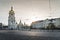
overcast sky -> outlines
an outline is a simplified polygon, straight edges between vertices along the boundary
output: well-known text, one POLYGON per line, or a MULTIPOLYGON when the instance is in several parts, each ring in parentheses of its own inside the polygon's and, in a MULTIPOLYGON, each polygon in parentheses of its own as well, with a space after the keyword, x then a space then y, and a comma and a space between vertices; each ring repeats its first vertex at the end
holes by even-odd
POLYGON ((12 5, 13 7, 15 12, 16 22, 17 20, 18 24, 21 19, 23 23, 24 21, 26 24, 30 24, 32 21, 41 20, 48 18, 49 18, 51 12, 51 16, 52 18, 56 17, 60 17, 60 0, 50 0, 51 10, 50 12, 49 5, 49 0, 0 0, 0 22, 2 22, 4 24, 8 24, 8 20, 9 12, 12 5))

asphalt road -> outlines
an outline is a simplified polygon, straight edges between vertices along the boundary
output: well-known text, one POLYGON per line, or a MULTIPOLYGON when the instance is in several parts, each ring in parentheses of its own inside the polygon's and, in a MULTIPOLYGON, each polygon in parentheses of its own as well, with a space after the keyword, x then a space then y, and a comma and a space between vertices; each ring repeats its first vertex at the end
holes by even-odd
POLYGON ((14 31, 10 30, 1 30, 0 33, 0 40, 60 40, 60 34, 59 36, 60 33, 60 32, 38 32, 26 31, 22 31, 12 30, 14 31), (56 36, 57 34, 58 36, 56 36), (51 36, 50 37, 50 35, 51 35, 51 36))

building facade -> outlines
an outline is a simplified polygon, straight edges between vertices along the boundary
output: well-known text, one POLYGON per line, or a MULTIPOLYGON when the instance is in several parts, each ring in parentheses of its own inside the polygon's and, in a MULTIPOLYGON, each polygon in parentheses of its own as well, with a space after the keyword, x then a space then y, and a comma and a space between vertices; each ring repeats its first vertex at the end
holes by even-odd
POLYGON ((31 28, 47 28, 47 27, 49 23, 53 23, 57 28, 60 28, 60 18, 57 18, 53 19, 49 19, 43 20, 32 22, 31 26, 33 27, 31 28))
POLYGON ((21 19, 20 21, 17 28, 19 29, 17 30, 21 30, 23 26, 22 21, 21 23, 21 19))
POLYGON ((13 7, 11 7, 11 10, 9 12, 8 23, 8 29, 17 29, 17 25, 15 19, 15 14, 13 10, 13 7))
POLYGON ((32 22, 31 26, 33 27, 31 28, 39 28, 43 27, 43 20, 40 21, 32 22))

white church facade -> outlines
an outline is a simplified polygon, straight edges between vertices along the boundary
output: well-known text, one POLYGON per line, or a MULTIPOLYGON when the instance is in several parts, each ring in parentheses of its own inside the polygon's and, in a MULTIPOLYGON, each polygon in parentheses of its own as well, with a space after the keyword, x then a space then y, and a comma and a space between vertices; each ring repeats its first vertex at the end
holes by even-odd
POLYGON ((23 26, 22 21, 21 23, 21 19, 17 27, 19 31, 20 30, 21 30, 23 26))

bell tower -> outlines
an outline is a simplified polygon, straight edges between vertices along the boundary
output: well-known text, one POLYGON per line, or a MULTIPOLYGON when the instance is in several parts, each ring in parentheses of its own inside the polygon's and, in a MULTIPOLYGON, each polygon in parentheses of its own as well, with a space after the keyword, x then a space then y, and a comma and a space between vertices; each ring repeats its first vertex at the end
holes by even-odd
POLYGON ((9 12, 8 23, 8 29, 16 29, 17 27, 17 25, 15 19, 15 14, 13 10, 13 7, 11 5, 11 10, 9 12))

